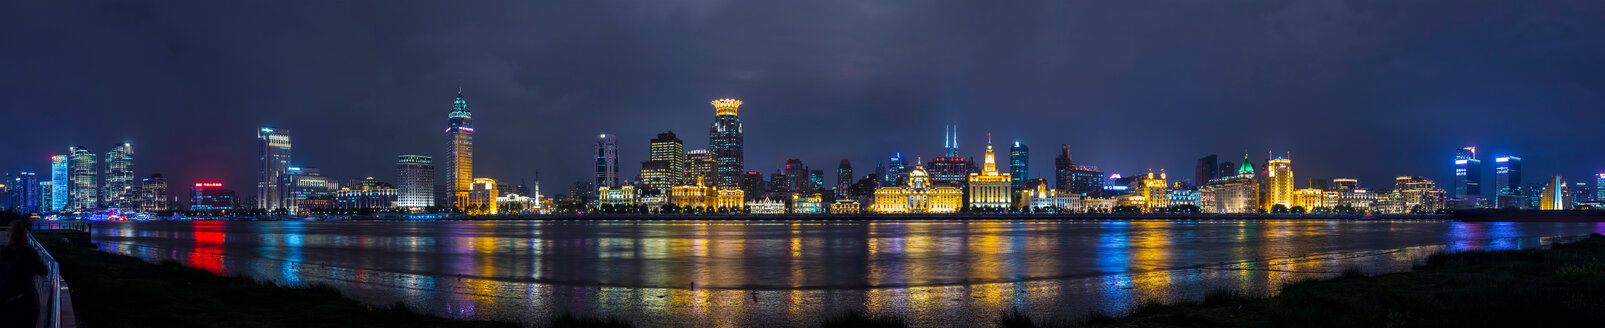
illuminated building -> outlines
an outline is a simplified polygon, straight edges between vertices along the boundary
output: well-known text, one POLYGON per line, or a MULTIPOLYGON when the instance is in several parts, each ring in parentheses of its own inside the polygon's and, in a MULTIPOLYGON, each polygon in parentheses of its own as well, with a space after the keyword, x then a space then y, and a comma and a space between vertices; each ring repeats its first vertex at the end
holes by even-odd
POLYGON ((1028 179, 1029 171, 1029 147, 1016 140, 1010 150, 1009 158, 1010 164, 1011 188, 1014 190, 1020 190, 1025 188, 1024 181, 1028 179))
POLYGON ((641 163, 642 167, 640 172, 641 176, 640 181, 645 188, 657 192, 667 191, 672 187, 685 184, 684 178, 684 151, 683 142, 671 131, 659 133, 656 138, 651 139, 649 147, 649 160, 641 163))
POLYGON ((68 159, 72 156, 62 155, 50 156, 50 197, 44 202, 50 205, 46 206, 49 212, 59 212, 67 210, 68 204, 73 202, 68 197, 67 191, 72 189, 72 171, 67 165, 68 159))
POLYGON ((1580 203, 1593 201, 1593 191, 1586 183, 1578 182, 1574 184, 1570 188, 1572 195, 1572 203, 1580 203))
POLYGON ((1453 197, 1460 199, 1473 199, 1480 198, 1481 192, 1480 183, 1481 179, 1480 170, 1480 160, 1476 158, 1475 147, 1466 147, 1457 150, 1456 155, 1453 162, 1454 166, 1453 197))
POLYGON ((1596 191, 1595 200, 1597 202, 1605 202, 1605 172, 1597 173, 1597 178, 1595 186, 1596 191))
POLYGON ((1395 189, 1386 196, 1378 196, 1382 211, 1388 213, 1431 213, 1444 208, 1446 204, 1447 194, 1445 190, 1438 188, 1432 180, 1423 177, 1411 176, 1401 176, 1396 178, 1395 189))
POLYGON ((689 183, 697 181, 702 181, 711 184, 717 180, 717 160, 714 153, 704 149, 692 150, 686 153, 685 170, 683 181, 685 183, 689 183))
POLYGON ((597 196, 598 205, 633 206, 637 204, 638 195, 633 185, 625 185, 618 187, 611 187, 603 185, 598 187, 597 196))
POLYGON ((668 196, 668 202, 682 208, 687 208, 710 207, 709 188, 699 185, 684 185, 672 187, 669 191, 668 196))
POLYGON ((837 195, 846 195, 850 186, 853 182, 853 170, 851 164, 847 159, 844 159, 839 163, 836 178, 837 185, 835 189, 837 195))
POLYGON ((1566 210, 1572 208, 1572 195, 1567 184, 1560 175, 1553 175, 1548 180, 1542 191, 1539 210, 1566 210))
POLYGON ((725 209, 733 211, 742 207, 745 201, 745 193, 742 189, 725 187, 707 186, 713 189, 716 194, 714 197, 713 207, 718 208, 725 209))
POLYGON ((1172 207, 1183 206, 1192 206, 1201 208, 1202 200, 1201 192, 1193 189, 1188 189, 1172 188, 1166 196, 1168 199, 1168 206, 1172 207))
POLYGON ((1103 173, 1093 166, 1088 166, 1072 165, 1067 171, 1069 182, 1069 188, 1066 192, 1087 196, 1094 196, 1101 195, 1104 189, 1105 179, 1103 173))
POLYGON ((791 213, 798 214, 820 214, 825 213, 825 209, 822 198, 819 193, 813 192, 808 192, 804 193, 792 193, 792 209, 791 213))
POLYGON ((594 147, 595 153, 593 182, 596 187, 618 187, 620 179, 617 153, 618 149, 616 136, 604 133, 599 135, 594 147))
POLYGON ((771 186, 777 191, 794 191, 798 192, 815 190, 809 177, 809 169, 802 163, 800 159, 788 159, 782 169, 781 173, 772 176, 772 178, 776 183, 771 186))
POLYGON ((169 210, 171 208, 168 202, 167 179, 161 174, 154 174, 142 180, 137 199, 137 207, 142 211, 148 211, 152 212, 169 210))
POLYGON ((1245 160, 1235 171, 1233 175, 1221 177, 1207 182, 1200 189, 1201 211, 1212 213, 1252 213, 1260 211, 1260 186, 1254 179, 1255 171, 1249 161, 1245 160))
POLYGON ((397 173, 397 183, 396 187, 398 196, 396 205, 414 211, 420 211, 427 207, 435 207, 433 191, 435 172, 431 156, 419 155, 399 155, 396 163, 397 173))
POLYGON ((259 163, 256 208, 270 211, 285 208, 288 194, 288 171, 291 161, 292 149, 291 132, 286 129, 277 129, 269 127, 263 127, 258 130, 258 139, 259 163))
POLYGON ((1071 191, 1072 192, 1086 192, 1076 190, 1077 188, 1073 185, 1073 181, 1071 172, 1074 167, 1068 144, 1061 144, 1061 152, 1055 159, 1055 189, 1071 191))
POLYGON ((127 209, 133 209, 136 195, 134 193, 134 167, 133 152, 129 143, 116 144, 106 155, 104 184, 102 186, 102 192, 103 206, 108 208, 127 209))
POLYGON ((468 196, 465 203, 459 204, 468 204, 463 208, 467 214, 476 215, 491 215, 498 214, 497 207, 495 200, 499 195, 496 181, 488 178, 476 178, 471 183, 468 190, 468 196))
POLYGON ((962 191, 957 188, 946 186, 933 186, 930 181, 930 176, 921 165, 916 165, 909 171, 907 182, 903 187, 884 187, 876 189, 872 207, 874 212, 879 213, 954 213, 962 204, 962 191))
MULTIPOLYGON (((335 195, 335 207, 343 209, 382 209, 394 207, 399 196, 398 191, 392 184, 379 181, 371 177, 367 177, 360 182, 341 189, 335 195)), ((496 205, 489 205, 489 214, 495 214, 496 205)), ((496 193, 492 189, 491 194, 492 199, 496 193)), ((495 204, 493 199, 486 203, 495 204)), ((487 179, 476 179, 476 184, 480 180, 489 180, 487 179)), ((481 204, 475 201, 474 204, 481 204)))
POLYGON ((748 213, 755 214, 785 214, 786 210, 785 202, 765 198, 767 199, 748 202, 744 205, 747 207, 748 213))
POLYGON ((40 181, 39 186, 40 202, 41 206, 40 213, 46 213, 56 211, 51 208, 56 202, 54 201, 55 193, 54 195, 55 187, 53 189, 54 181, 40 181))
POLYGON ((1199 159, 1196 163, 1195 168, 1195 183, 1198 185, 1202 185, 1221 177, 1218 175, 1220 171, 1217 166, 1219 156, 1212 154, 1199 159))
MULTIPOLYGON (((474 139, 475 133, 471 112, 460 87, 459 92, 453 102, 452 110, 448 115, 448 127, 445 131, 449 143, 446 161, 447 171, 446 177, 447 195, 445 199, 449 202, 444 206, 462 209, 469 204, 469 193, 475 181, 473 177, 474 139)), ((490 199, 486 199, 483 203, 491 203, 490 199)))
MULTIPOLYGON (((340 189, 339 183, 330 178, 321 176, 321 170, 313 167, 292 167, 287 168, 287 177, 289 181, 287 188, 289 194, 286 200, 286 209, 289 214, 303 214, 315 209, 322 209, 335 208, 339 205, 335 198, 340 189)), ((353 187, 360 187, 361 182, 352 184, 353 187)))
POLYGON ((1014 198, 1014 207, 1026 210, 1037 210, 1059 208, 1063 209, 1059 203, 1059 194, 1057 189, 1052 189, 1050 185, 1043 179, 1035 179, 1031 183, 1027 183, 1029 186, 1019 191, 1017 197, 1014 198))
POLYGON ((1339 178, 1332 180, 1331 190, 1350 190, 1359 189, 1358 181, 1356 179, 1346 178, 1339 178))
POLYGON ((743 102, 736 99, 719 99, 711 101, 716 110, 716 115, 710 130, 710 150, 716 155, 717 165, 717 181, 713 184, 720 187, 740 187, 742 180, 742 174, 744 170, 744 139, 742 125, 737 115, 738 108, 743 102))
POLYGON ((862 211, 862 207, 857 201, 850 199, 839 198, 830 205, 829 212, 835 214, 857 214, 862 211))
POLYGON ((1347 206, 1352 208, 1357 211, 1369 211, 1375 208, 1379 200, 1378 194, 1365 189, 1354 188, 1356 189, 1340 189, 1336 191, 1337 203, 1334 207, 1339 206, 1347 206))
POLYGON ((92 210, 98 208, 97 179, 97 162, 95 154, 80 146, 76 146, 69 149, 68 167, 70 172, 69 199, 68 210, 92 210))
POLYGON ((517 194, 506 194, 498 197, 495 201, 500 212, 507 214, 524 214, 531 213, 537 210, 538 206, 538 201, 534 198, 517 194))
POLYGON ((1002 209, 1011 207, 1012 185, 1011 173, 1001 173, 997 172, 993 147, 989 141, 986 147, 981 173, 969 173, 967 180, 969 191, 969 206, 976 208, 995 208, 1002 209))
POLYGON ((37 213, 41 211, 40 190, 41 183, 38 179, 37 174, 32 172, 19 172, 7 182, 8 195, 11 205, 10 209, 23 214, 37 213))
POLYGON ((1163 172, 1156 176, 1153 172, 1142 175, 1135 176, 1130 186, 1135 192, 1120 197, 1119 206, 1133 206, 1145 213, 1163 209, 1169 206, 1169 190, 1167 174, 1163 172))
POLYGON ((1312 188, 1294 190, 1293 196, 1293 202, 1291 207, 1302 207, 1306 213, 1311 212, 1318 208, 1330 208, 1338 205, 1338 192, 1329 192, 1322 189, 1312 188))
POLYGON ((229 212, 234 210, 235 198, 235 191, 224 189, 222 183, 218 182, 196 182, 192 189, 192 195, 189 210, 193 212, 198 212, 210 214, 220 214, 229 212))
POLYGON ((1290 208, 1295 206, 1294 195, 1295 188, 1294 185, 1295 181, 1293 172, 1291 168, 1291 160, 1279 157, 1269 161, 1266 168, 1267 176, 1267 183, 1266 197, 1264 207, 1268 209, 1276 205, 1282 205, 1290 208))
POLYGON ((948 126, 945 132, 944 140, 945 146, 944 156, 934 158, 927 166, 927 171, 930 175, 930 182, 936 186, 950 186, 964 190, 970 173, 975 172, 973 163, 967 159, 959 157, 958 152, 956 126, 948 126))
POLYGON ((824 170, 809 170, 808 172, 807 179, 811 188, 810 190, 817 191, 824 189, 824 170))
POLYGON ((882 180, 879 187, 895 187, 904 185, 906 183, 908 174, 906 165, 906 161, 899 151, 889 158, 886 168, 886 174, 882 175, 882 180))

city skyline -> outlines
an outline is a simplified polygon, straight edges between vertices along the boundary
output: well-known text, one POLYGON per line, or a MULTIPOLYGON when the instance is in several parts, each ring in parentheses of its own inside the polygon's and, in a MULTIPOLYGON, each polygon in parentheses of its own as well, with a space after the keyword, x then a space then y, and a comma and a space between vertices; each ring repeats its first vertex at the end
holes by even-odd
POLYGON ((744 169, 769 173, 792 157, 818 165, 847 159, 860 165, 858 176, 898 151, 910 160, 940 156, 936 127, 958 123, 963 156, 979 158, 984 132, 994 133, 998 146, 1018 140, 1037 148, 1028 177, 1052 177, 1051 152, 1068 143, 1079 165, 1096 165, 1107 173, 1136 174, 1155 167, 1188 178, 1197 158, 1211 154, 1234 159, 1242 149, 1294 153, 1300 177, 1353 178, 1375 189, 1399 175, 1420 175, 1450 186, 1445 162, 1455 148, 1475 146, 1483 162, 1483 196, 1493 194, 1489 157, 1520 156, 1529 181, 1559 173, 1575 183, 1605 169, 1605 156, 1585 147, 1600 139, 1605 101, 1599 95, 1605 41, 1577 37, 1602 30, 1590 3, 1518 5, 1498 2, 1456 2, 1451 14, 1428 2, 1380 5, 1298 0, 1251 8, 1243 4, 1174 4, 1180 12, 1232 11, 1236 20, 1102 7, 1104 16, 1047 21, 1032 13, 1073 13, 1096 4, 980 5, 953 3, 865 8, 845 2, 816 4, 857 20, 827 24, 826 14, 755 4, 668 5, 644 9, 598 5, 582 11, 547 3, 505 8, 400 3, 360 24, 417 23, 408 29, 360 30, 391 36, 360 44, 372 36, 322 19, 302 27, 252 23, 329 15, 349 16, 362 5, 313 11, 260 10, 260 15, 227 19, 209 13, 251 10, 251 4, 205 4, 181 9, 160 3, 86 10, 57 3, 27 3, 13 11, 39 14, 4 20, 6 35, 18 45, 0 58, 31 64, 5 67, 2 109, 26 125, 0 132, 8 140, 24 140, 0 154, 0 170, 48 172, 44 159, 77 144, 103 155, 100 145, 131 142, 139 152, 136 178, 161 172, 178 187, 194 181, 225 181, 246 196, 257 172, 248 132, 265 125, 296 131, 295 165, 314 165, 335 177, 392 177, 395 155, 429 155, 444 163, 439 121, 451 90, 462 84, 478 114, 475 175, 515 181, 541 170, 549 191, 583 178, 590 167, 573 159, 591 151, 587 138, 603 132, 619 136, 621 164, 645 160, 648 139, 665 130, 685 136, 685 149, 710 149, 699 133, 709 122, 707 100, 739 97, 747 136, 744 169), (729 24, 766 28, 791 36, 823 33, 841 38, 769 38, 712 28, 729 24), (600 27, 604 38, 565 36, 543 26, 582 22, 600 27), (548 23, 521 22, 519 12, 575 11, 548 23), (160 40, 106 44, 87 52, 74 39, 160 40), (1208 33, 1211 45, 1198 45, 1187 33, 1150 35, 1169 31, 1208 33), (952 21, 986 22, 973 31, 954 31, 952 21), (663 42, 627 37, 644 31, 661 31, 663 42), (434 18, 437 13, 462 20, 410 20, 411 14, 434 18), (261 32, 239 39, 240 23, 261 32), (57 29, 66 34, 32 35, 21 31, 57 29), (528 34, 546 38, 539 42, 509 42, 528 34), (900 22, 891 26, 861 25, 860 21, 900 22), (1472 27, 1447 23, 1478 17, 1472 27), (1367 32, 1368 25, 1390 31, 1386 36, 1367 32), (184 32, 148 28, 169 24, 184 32), (577 49, 597 56, 574 58, 577 49))

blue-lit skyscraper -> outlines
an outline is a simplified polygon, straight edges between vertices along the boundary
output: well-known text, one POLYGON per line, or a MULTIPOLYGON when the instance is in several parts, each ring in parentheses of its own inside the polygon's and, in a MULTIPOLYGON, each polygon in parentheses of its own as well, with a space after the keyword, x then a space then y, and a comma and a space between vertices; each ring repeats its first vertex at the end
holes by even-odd
POLYGON ((596 187, 619 187, 618 145, 616 136, 604 133, 599 135, 594 148, 595 152, 594 171, 594 183, 596 187))
POLYGON ((30 172, 19 172, 8 181, 6 182, 10 199, 11 209, 20 213, 35 213, 39 211, 39 184, 37 174, 30 172))
POLYGON ((1457 150, 1454 160, 1454 178, 1453 182, 1454 192, 1453 197, 1461 199, 1481 198, 1480 175, 1480 160, 1476 159, 1475 147, 1466 147, 1457 150))
POLYGON ((1029 147, 1016 140, 1010 150, 1010 171, 1012 180, 1011 187, 1016 190, 1024 189, 1024 182, 1028 179, 1029 165, 1029 147))
POLYGON ((136 197, 134 193, 134 153, 128 143, 114 145, 110 151, 106 153, 104 177, 105 181, 102 187, 103 206, 108 208, 129 209, 134 208, 134 201, 136 197))
POLYGON ((289 129, 277 129, 269 127, 263 127, 258 130, 259 171, 258 190, 256 206, 260 209, 270 211, 285 209, 289 195, 289 169, 291 161, 291 135, 289 129))
POLYGON ((902 186, 907 177, 906 161, 899 151, 889 158, 886 170, 886 174, 882 178, 882 187, 889 187, 902 186))
POLYGON ((715 119, 710 128, 710 149, 715 155, 717 166, 716 172, 717 180, 717 187, 738 188, 742 185, 742 178, 744 171, 744 135, 742 125, 737 115, 738 108, 743 102, 736 99, 718 99, 710 102, 716 109, 715 119))
POLYGON ((1496 195, 1493 200, 1493 208, 1515 207, 1520 208, 1525 206, 1521 200, 1521 158, 1516 156, 1503 156, 1495 159, 1496 163, 1496 195))
POLYGON ((51 157, 51 186, 49 196, 47 210, 50 212, 59 212, 65 210, 70 205, 69 193, 71 182, 70 176, 69 159, 69 155, 56 155, 51 157))
POLYGON ((70 178, 70 188, 68 192, 69 201, 68 209, 92 210, 99 208, 97 181, 97 158, 96 154, 81 146, 74 146, 69 149, 68 167, 70 178))

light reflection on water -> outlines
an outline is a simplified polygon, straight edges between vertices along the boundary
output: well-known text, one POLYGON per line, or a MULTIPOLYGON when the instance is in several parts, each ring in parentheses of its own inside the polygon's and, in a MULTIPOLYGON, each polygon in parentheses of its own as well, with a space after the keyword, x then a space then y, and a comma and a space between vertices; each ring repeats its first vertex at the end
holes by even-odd
POLYGON ((156 261, 171 261, 225 275, 246 275, 290 285, 326 284, 364 302, 383 305, 399 302, 444 316, 540 323, 557 314, 621 317, 644 326, 808 326, 846 311, 899 315, 918 326, 987 326, 1002 311, 1018 310, 1038 320, 1069 321, 1094 312, 1117 315, 1149 302, 1195 301, 1218 289, 1249 295, 1270 295, 1289 282, 1336 275, 1353 267, 1368 273, 1404 271, 1434 252, 1539 247, 1556 241, 1549 236, 1575 236, 1605 231, 1605 225, 1590 223, 1476 223, 1411 221, 1152 221, 1080 221, 740 222, 718 221, 650 222, 618 221, 542 222, 156 222, 96 223, 93 238, 108 251, 156 261))

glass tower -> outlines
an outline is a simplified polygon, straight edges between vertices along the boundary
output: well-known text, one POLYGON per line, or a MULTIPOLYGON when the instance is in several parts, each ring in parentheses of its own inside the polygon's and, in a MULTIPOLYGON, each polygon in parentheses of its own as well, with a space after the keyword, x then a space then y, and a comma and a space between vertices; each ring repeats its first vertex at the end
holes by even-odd
POLYGON ((1493 207, 1497 208, 1512 207, 1523 208, 1523 202, 1519 200, 1521 193, 1521 158, 1514 156, 1504 156, 1495 159, 1496 165, 1496 196, 1493 200, 1493 207))
POLYGON ((270 211, 286 208, 289 191, 288 183, 289 181, 288 170, 290 166, 292 145, 290 131, 286 129, 277 129, 269 127, 261 127, 258 132, 259 160, 257 208, 270 211))
POLYGON ((97 178, 97 156, 86 148, 79 146, 69 148, 69 168, 70 181, 68 209, 98 209, 97 178))
POLYGON ((69 198, 70 180, 69 155, 56 155, 51 157, 51 185, 48 201, 47 211, 52 212, 58 212, 63 211, 68 208, 70 202, 69 198))
POLYGON ((649 188, 657 190, 666 191, 675 186, 683 185, 684 165, 684 152, 683 141, 676 136, 671 130, 658 134, 656 138, 651 139, 649 146, 649 160, 642 163, 641 182, 649 188))
POLYGON ((435 206, 434 201, 433 189, 435 173, 432 157, 421 155, 399 155, 397 162, 397 201, 396 206, 415 210, 435 206))
POLYGON ((451 111, 448 115, 448 127, 445 132, 448 138, 447 175, 447 191, 451 196, 444 198, 450 202, 447 206, 460 208, 468 205, 469 194, 473 180, 473 154, 474 146, 473 141, 475 133, 471 113, 460 87, 459 92, 453 102, 451 111))
POLYGON ((735 99, 718 99, 711 102, 716 110, 716 116, 710 128, 710 150, 715 153, 718 164, 717 171, 718 180, 716 185, 720 187, 728 187, 733 188, 740 187, 744 168, 744 139, 742 125, 737 115, 737 111, 742 101, 735 99))
POLYGON ((1480 180, 1480 160, 1475 158, 1475 147, 1465 147, 1457 150, 1453 163, 1454 163, 1453 197, 1462 199, 1477 198, 1481 196, 1480 180))
POLYGON ((619 187, 619 171, 617 162, 618 158, 617 153, 618 149, 616 136, 608 134, 600 134, 595 146, 595 156, 594 179, 595 187, 619 187))
POLYGON ((129 209, 134 207, 134 173, 133 152, 129 143, 115 145, 106 155, 105 175, 102 195, 105 206, 110 208, 129 209))
POLYGON ((1012 189, 1019 190, 1024 188, 1024 182, 1028 179, 1029 165, 1029 147, 1023 144, 1019 141, 1015 141, 1010 149, 1009 157, 1010 161, 1010 172, 1012 180, 1011 185, 1012 189))
POLYGON ((853 185, 853 169, 848 159, 842 159, 838 166, 836 194, 840 197, 844 197, 848 192, 849 186, 853 185))

